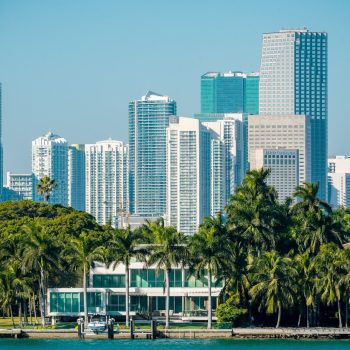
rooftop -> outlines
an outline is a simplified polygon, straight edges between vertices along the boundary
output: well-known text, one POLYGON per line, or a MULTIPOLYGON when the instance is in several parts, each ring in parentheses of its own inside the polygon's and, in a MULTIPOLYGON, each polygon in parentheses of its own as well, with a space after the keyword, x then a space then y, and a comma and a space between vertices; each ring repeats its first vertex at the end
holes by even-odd
POLYGON ((149 91, 145 94, 147 95, 142 96, 141 100, 144 101, 166 101, 166 102, 170 101, 170 99, 169 97, 152 91, 149 91))

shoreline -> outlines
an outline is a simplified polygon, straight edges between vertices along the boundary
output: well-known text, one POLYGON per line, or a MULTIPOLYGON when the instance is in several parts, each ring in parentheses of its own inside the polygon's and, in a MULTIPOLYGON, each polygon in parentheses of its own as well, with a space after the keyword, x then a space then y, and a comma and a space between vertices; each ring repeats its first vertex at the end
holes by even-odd
MULTIPOLYGON (((350 339, 350 328, 321 328, 244 328, 222 329, 177 329, 159 330, 157 333, 157 338, 167 338, 190 339, 198 338, 217 339, 223 338, 240 339, 350 339)), ((46 330, 28 329, 0 329, 0 338, 25 338, 48 339, 58 338, 75 339, 79 339, 77 330, 54 330, 50 329, 46 330)), ((123 339, 130 339, 130 331, 126 330, 122 330, 114 335, 114 340, 123 339)), ((86 333, 84 336, 85 339, 108 339, 107 333, 98 334, 86 333)), ((137 330, 134 334, 135 339, 145 339, 149 337, 149 331, 137 330)))

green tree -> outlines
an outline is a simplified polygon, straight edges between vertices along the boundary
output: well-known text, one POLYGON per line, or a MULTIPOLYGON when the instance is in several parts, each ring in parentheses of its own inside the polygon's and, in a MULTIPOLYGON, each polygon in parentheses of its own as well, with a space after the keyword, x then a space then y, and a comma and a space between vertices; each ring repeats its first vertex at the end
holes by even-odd
POLYGON ((348 259, 343 250, 338 247, 333 243, 322 244, 318 255, 314 258, 314 262, 316 274, 315 283, 316 289, 320 296, 322 301, 329 305, 337 303, 339 327, 342 328, 342 312, 341 308, 342 294, 342 283, 348 271, 348 259))
POLYGON ((56 182, 48 176, 45 176, 41 178, 37 184, 36 188, 39 195, 43 196, 44 199, 48 204, 49 200, 49 199, 53 191, 57 186, 56 182))
POLYGON ((280 325, 282 313, 282 309, 294 304, 295 295, 297 291, 296 288, 295 279, 297 275, 297 272, 293 265, 293 260, 286 256, 281 256, 275 251, 268 252, 265 252, 257 261, 255 265, 255 270, 253 278, 253 285, 250 292, 253 302, 259 302, 259 310, 265 309, 268 314, 278 313, 276 327, 277 329, 280 325))
POLYGON ((176 231, 175 227, 165 227, 163 219, 160 219, 155 222, 150 223, 149 230, 152 234, 152 240, 153 242, 150 248, 148 262, 149 265, 156 265, 158 271, 162 269, 164 272, 165 278, 165 282, 164 286, 166 291, 166 327, 169 327, 169 315, 170 293, 170 279, 169 275, 171 269, 181 264, 183 267, 186 261, 187 263, 188 256, 187 239, 183 234, 176 231))
POLYGON ((42 325, 45 325, 46 301, 46 291, 47 287, 46 283, 49 271, 53 269, 59 269, 61 248, 58 243, 56 238, 52 234, 48 233, 46 226, 40 226, 34 222, 30 225, 23 226, 23 231, 21 243, 22 250, 22 268, 25 273, 30 273, 34 276, 38 272, 39 288, 40 308, 42 321, 42 325))
MULTIPOLYGON (((24 277, 22 273, 18 262, 12 262, 7 264, 6 268, 0 272, 0 293, 1 307, 9 313, 13 327, 15 327, 14 319, 13 314, 13 307, 12 307, 16 300, 19 300, 19 304, 21 308, 21 299, 28 296, 30 292, 29 286, 27 282, 27 278, 24 277)), ((21 326, 21 319, 20 324, 21 326)))
POLYGON ((144 242, 144 236, 142 231, 138 230, 132 231, 128 225, 127 229, 117 229, 112 231, 112 235, 109 244, 107 256, 108 256, 108 265, 112 264, 113 270, 121 261, 125 266, 125 283, 126 293, 125 297, 126 301, 126 325, 130 324, 129 323, 129 314, 130 310, 129 299, 129 285, 130 270, 129 270, 131 259, 136 258, 140 261, 145 261, 148 251, 140 245, 144 242))
POLYGON ((68 245, 64 251, 65 259, 71 264, 73 268, 81 269, 83 276, 83 289, 84 311, 84 322, 87 327, 88 321, 87 289, 87 277, 91 267, 94 267, 95 262, 104 262, 106 257, 106 247, 102 246, 98 240, 94 236, 93 238, 93 233, 88 233, 84 232, 77 238, 71 239, 68 245))
POLYGON ((319 187, 318 183, 314 184, 310 183, 305 183, 302 185, 297 187, 294 196, 297 200, 292 209, 295 225, 293 229, 294 231, 294 236, 299 248, 300 252, 307 252, 316 255, 320 248, 321 244, 331 242, 335 242, 340 246, 342 242, 340 236, 339 227, 335 225, 331 215, 331 209, 328 204, 317 197, 319 187))
POLYGON ((284 229, 283 224, 281 208, 277 201, 277 194, 275 190, 272 186, 267 185, 267 178, 270 172, 269 170, 260 169, 248 172, 241 186, 239 186, 235 194, 231 197, 225 210, 227 214, 227 226, 233 240, 240 243, 241 247, 259 256, 264 251, 276 248, 276 240, 280 231, 284 229))
POLYGON ((208 276, 208 328, 212 329, 212 284, 213 278, 219 279, 221 277, 221 271, 225 270, 226 263, 230 258, 231 252, 229 248, 229 242, 221 212, 215 217, 206 217, 198 232, 192 236, 190 243, 190 248, 193 258, 193 267, 196 273, 196 276, 199 277, 206 272, 208 276))
POLYGON ((311 257, 307 252, 305 252, 295 256, 296 267, 298 272, 298 291, 300 297, 305 304, 306 312, 306 320, 307 328, 311 327, 310 326, 310 319, 309 310, 310 306, 314 306, 314 301, 315 303, 314 297, 315 293, 314 278, 314 270, 311 257))

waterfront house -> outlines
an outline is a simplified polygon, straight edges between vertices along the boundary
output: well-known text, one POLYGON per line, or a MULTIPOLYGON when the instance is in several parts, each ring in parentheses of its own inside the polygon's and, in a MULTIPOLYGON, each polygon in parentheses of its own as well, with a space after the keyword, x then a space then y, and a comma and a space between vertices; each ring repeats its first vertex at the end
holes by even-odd
MULTIPOLYGON (((146 266, 144 262, 133 261, 130 265, 130 315, 136 318, 148 319, 152 317, 160 319, 165 316, 165 301, 166 295, 164 282, 165 280, 163 270, 157 271, 155 266, 146 266)), ((125 318, 125 266, 121 263, 114 269, 97 262, 95 266, 90 272, 88 295, 88 313, 106 315, 121 319, 125 318)), ((175 268, 170 271, 170 316, 174 320, 186 322, 193 321, 207 320, 208 281, 205 273, 199 280, 186 269, 175 268)), ((47 315, 56 319, 64 317, 78 317, 83 316, 84 307, 83 302, 83 288, 49 288, 47 295, 47 315)), ((218 304, 218 299, 224 283, 212 280, 212 307, 214 312, 218 304)))

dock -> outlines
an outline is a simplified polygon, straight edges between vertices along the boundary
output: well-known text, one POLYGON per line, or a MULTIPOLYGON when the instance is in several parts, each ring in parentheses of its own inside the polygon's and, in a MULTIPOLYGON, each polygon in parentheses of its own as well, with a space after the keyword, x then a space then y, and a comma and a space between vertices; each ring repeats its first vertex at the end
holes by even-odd
POLYGON ((0 329, 0 338, 18 338, 22 336, 22 330, 20 329, 0 329))
MULTIPOLYGON (((157 329, 153 327, 150 329, 124 329, 115 331, 112 337, 108 336, 108 332, 104 332, 96 334, 91 332, 84 332, 81 338, 118 339, 145 339, 168 338, 186 338, 190 339, 197 338, 224 338, 239 339, 243 338, 252 339, 256 338, 265 339, 273 338, 286 339, 350 339, 350 328, 328 328, 324 327, 316 328, 265 328, 261 327, 257 328, 210 329, 183 329, 179 328, 161 329, 157 329)), ((54 338, 79 338, 78 331, 73 329, 0 329, 0 338, 41 338, 45 339, 54 338)))

